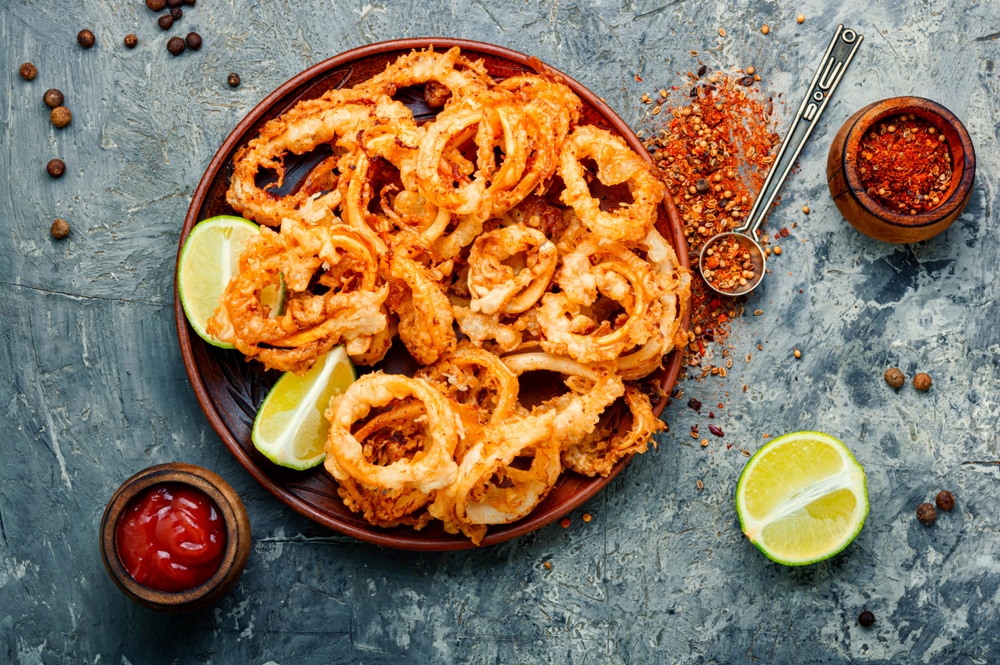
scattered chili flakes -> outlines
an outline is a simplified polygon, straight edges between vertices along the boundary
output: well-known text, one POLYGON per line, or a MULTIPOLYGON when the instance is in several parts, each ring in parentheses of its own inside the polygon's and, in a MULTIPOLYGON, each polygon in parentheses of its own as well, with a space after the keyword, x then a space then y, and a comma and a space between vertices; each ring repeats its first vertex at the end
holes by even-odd
POLYGON ((714 425, 709 425, 709 431, 717 437, 724 437, 724 433, 722 429, 714 425))
MULTIPOLYGON (((663 113, 654 118, 650 113, 644 143, 680 214, 691 260, 696 264, 703 244, 714 235, 737 228, 743 223, 763 182, 781 140, 773 116, 773 100, 743 82, 746 70, 735 72, 713 71, 702 63, 696 72, 686 73, 686 85, 670 87, 678 93, 663 106, 663 113)), ((728 326, 748 297, 721 298, 710 289, 696 270, 692 287, 691 330, 685 352, 684 366, 699 366, 711 352, 705 344, 723 344, 728 335, 728 326)), ((765 233, 761 240, 766 246, 768 239, 765 233)), ((666 87, 660 93, 665 100, 666 87)))

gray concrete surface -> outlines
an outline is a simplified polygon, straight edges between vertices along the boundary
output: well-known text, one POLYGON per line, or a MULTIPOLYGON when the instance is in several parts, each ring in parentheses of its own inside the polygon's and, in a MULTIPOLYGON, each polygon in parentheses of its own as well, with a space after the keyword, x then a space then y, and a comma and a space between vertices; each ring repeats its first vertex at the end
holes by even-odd
POLYGON ((3 324, 0 377, 0 663, 268 663, 994 663, 1000 661, 1000 454, 997 435, 1000 386, 998 190, 1000 109, 1000 3, 971 0, 800 2, 659 0, 630 2, 433 0, 402 2, 199 0, 169 35, 200 31, 205 47, 175 59, 164 50, 167 37, 141 0, 0 0, 0 308, 3 324), (766 314, 735 321, 730 342, 737 359, 753 350, 753 362, 739 361, 727 377, 683 382, 686 395, 726 406, 716 415, 727 436, 704 450, 687 433, 706 418, 676 402, 664 414, 673 428, 585 507, 594 521, 552 526, 499 547, 451 554, 415 554, 372 547, 318 528, 279 504, 236 464, 202 415, 183 370, 173 320, 173 271, 179 233, 192 192, 214 151, 242 116, 276 86, 311 64, 357 45, 400 37, 444 35, 489 41, 536 55, 597 91, 635 128, 642 123, 641 94, 674 84, 700 58, 713 67, 756 65, 767 91, 784 93, 793 107, 837 22, 865 34, 862 49, 816 132, 770 223, 777 227, 800 221, 763 289, 750 302, 766 314), (240 584, 215 608, 184 616, 159 615, 129 602, 101 568, 96 529, 106 501, 122 480, 147 465, 169 461, 200 463, 229 479, 248 505, 256 543, 240 584), (951 229, 930 241, 899 247, 867 239, 843 223, 825 188, 825 151, 843 120, 870 101, 904 93, 941 101, 965 121, 976 146, 980 167, 972 203, 951 229), (867 470, 872 511, 861 535, 842 555, 806 569, 786 569, 767 560, 741 535, 731 500, 745 458, 770 435, 806 428, 825 429, 848 443, 867 470), (927 529, 914 519, 915 506, 946 487, 957 496, 957 508, 927 529), (880 376, 889 365, 935 377, 930 392, 889 391, 880 376), (50 127, 41 94, 51 87, 63 89, 75 120, 63 131, 50 127), (56 216, 68 219, 73 234, 62 243, 50 239, 47 228, 56 216), (58 155, 69 165, 65 178, 50 181, 44 163, 58 155), (74 39, 83 26, 97 33, 97 46, 85 52, 74 39), (38 65, 39 77, 28 84, 16 72, 26 59, 38 65), (862 608, 874 612, 878 623, 866 630, 855 621, 862 608), (121 46, 130 31, 141 41, 134 51, 121 46), (236 90, 225 85, 232 70, 244 80, 236 90))

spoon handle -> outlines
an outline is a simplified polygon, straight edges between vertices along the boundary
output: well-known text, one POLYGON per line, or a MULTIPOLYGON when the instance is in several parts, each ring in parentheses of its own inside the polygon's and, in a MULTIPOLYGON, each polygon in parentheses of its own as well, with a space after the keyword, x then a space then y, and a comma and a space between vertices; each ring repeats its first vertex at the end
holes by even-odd
POLYGON ((793 121, 792 125, 785 138, 745 224, 736 230, 753 236, 765 218, 781 186, 789 173, 846 70, 863 40, 863 36, 852 29, 845 29, 841 23, 837 29, 793 121))

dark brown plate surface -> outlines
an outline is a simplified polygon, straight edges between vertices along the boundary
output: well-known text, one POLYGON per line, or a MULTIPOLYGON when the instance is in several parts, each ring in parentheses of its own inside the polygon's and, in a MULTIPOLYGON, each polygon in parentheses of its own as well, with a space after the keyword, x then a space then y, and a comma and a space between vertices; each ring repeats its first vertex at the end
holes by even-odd
MULTIPOLYGON (((375 527, 347 509, 338 495, 336 483, 321 467, 302 473, 275 466, 256 451, 251 440, 252 424, 259 405, 280 373, 265 371, 257 362, 246 362, 240 352, 220 349, 202 341, 188 325, 175 289, 175 314, 181 351, 195 394, 210 423, 237 460, 274 496, 302 515, 332 529, 370 543, 410 550, 454 550, 474 547, 466 537, 448 534, 436 522, 418 532, 408 527, 389 529, 375 527)), ((331 88, 355 85, 380 72, 400 55, 432 45, 440 51, 458 45, 466 56, 483 60, 491 76, 498 80, 543 68, 561 76, 585 103, 581 123, 598 125, 621 134, 636 152, 648 159, 648 153, 627 125, 597 96, 572 79, 530 57, 502 47, 467 40, 424 38, 377 43, 351 50, 309 68, 279 87, 252 110, 237 126, 216 153, 198 185, 184 223, 178 251, 196 222, 218 215, 234 213, 225 200, 234 153, 257 135, 262 125, 303 99, 318 97, 331 88)), ((561 518, 599 492, 630 460, 622 460, 608 477, 588 478, 565 471, 549 495, 528 517, 514 524, 490 528, 481 545, 496 544, 528 533, 561 518)), ((689 266, 681 222, 672 202, 666 198, 658 224, 662 233, 674 247, 683 266, 689 266)), ((653 408, 660 414, 680 370, 681 356, 675 350, 655 378, 665 395, 653 408)))

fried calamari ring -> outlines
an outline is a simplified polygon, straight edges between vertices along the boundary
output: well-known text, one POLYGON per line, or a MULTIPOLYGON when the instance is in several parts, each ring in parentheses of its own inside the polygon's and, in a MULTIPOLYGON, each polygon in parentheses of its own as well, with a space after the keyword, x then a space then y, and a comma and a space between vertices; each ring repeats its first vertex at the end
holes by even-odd
POLYGON ((398 332, 401 340, 417 362, 423 365, 433 364, 442 356, 453 351, 457 342, 453 326, 454 318, 450 303, 439 282, 439 276, 434 275, 432 270, 406 255, 406 249, 402 247, 395 250, 389 262, 389 274, 394 283, 393 299, 399 319, 398 332))
POLYGON ((364 82, 357 87, 391 96, 402 88, 434 82, 446 88, 454 100, 477 94, 486 90, 493 84, 482 61, 473 61, 461 55, 460 48, 456 46, 443 53, 437 53, 432 48, 420 51, 414 51, 398 58, 381 73, 364 82))
POLYGON ((378 278, 378 262, 371 238, 345 226, 312 228, 286 219, 279 235, 266 227, 261 228, 260 235, 250 240, 240 259, 239 270, 224 290, 220 306, 207 325, 212 334, 232 344, 249 358, 257 358, 269 368, 299 372, 305 372, 318 357, 337 344, 380 334, 386 326, 386 318, 381 309, 389 290, 378 278), (286 289, 285 312, 276 315, 260 298, 264 290, 283 279, 286 289), (316 294, 313 281, 326 292, 316 294))
POLYGON ((657 208, 664 196, 664 186, 653 174, 648 164, 631 149, 623 139, 591 124, 576 127, 566 142, 561 157, 559 171, 565 185, 560 199, 572 208, 591 231, 610 240, 637 241, 643 238, 656 218, 657 208), (614 211, 601 210, 601 200, 592 197, 583 161, 590 157, 597 165, 596 177, 606 187, 626 184, 633 200, 622 204, 614 211))
POLYGON ((582 362, 611 360, 634 347, 645 344, 658 328, 661 308, 659 300, 661 287, 649 265, 623 245, 591 236, 582 241, 576 249, 563 257, 563 264, 556 279, 561 292, 545 294, 536 315, 543 335, 541 346, 551 353, 568 355, 582 362))
POLYGON ((490 315, 499 313, 510 314, 521 314, 534 305, 548 288, 555 271, 558 260, 556 246, 539 231, 520 224, 515 224, 488 232, 479 236, 473 245, 469 255, 468 287, 472 297, 470 304, 471 310, 490 315))
MULTIPOLYGON (((355 149, 357 133, 378 121, 404 122, 413 116, 405 106, 384 95, 374 95, 368 91, 334 89, 319 98, 300 102, 288 111, 266 123, 258 136, 237 152, 233 159, 234 169, 226 201, 239 213, 261 224, 278 226, 285 217, 304 218, 307 210, 310 222, 328 221, 341 202, 342 194, 336 188, 326 192, 313 192, 311 186, 284 197, 275 196, 271 191, 283 187, 285 175, 284 158, 287 153, 303 155, 326 143, 351 153, 355 149), (275 171, 277 181, 261 189, 257 184, 258 174, 265 170, 275 171)), ((323 170, 331 185, 333 167, 325 162, 323 170)))
POLYGON ((414 489, 426 494, 452 484, 457 476, 457 465, 453 458, 459 435, 459 420, 445 397, 424 380, 377 372, 362 376, 343 392, 333 398, 325 414, 331 425, 326 445, 327 458, 324 463, 326 470, 339 480, 349 477, 371 489, 386 490, 414 489), (419 420, 423 435, 409 437, 421 444, 409 454, 384 464, 369 461, 365 455, 364 444, 352 432, 353 424, 366 417, 373 408, 384 407, 395 401, 403 402, 413 400, 422 404, 422 414, 415 415, 412 420, 419 420))
POLYGON ((649 398, 636 387, 631 385, 625 387, 625 395, 604 411, 596 429, 580 441, 565 448, 562 455, 564 465, 575 472, 592 477, 598 475, 607 476, 618 462, 627 456, 645 452, 650 441, 655 433, 665 429, 665 424, 653 414, 649 398), (625 422, 630 419, 630 425, 626 429, 625 422))

